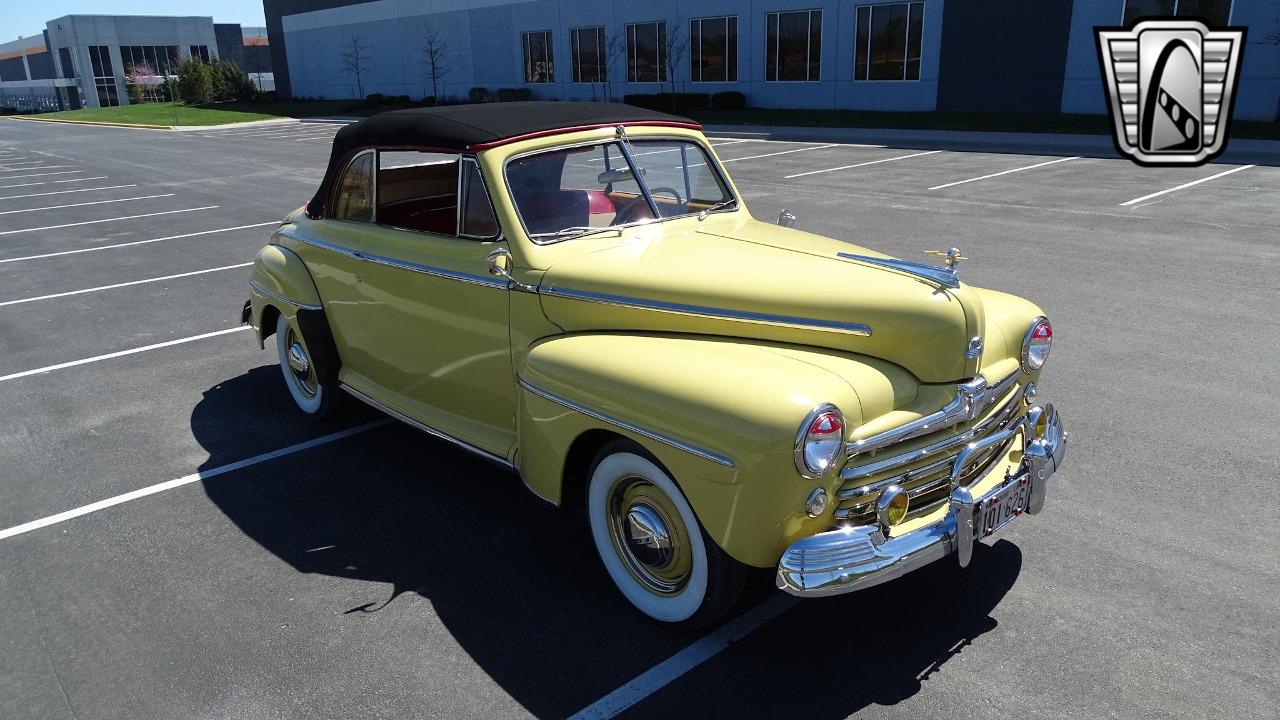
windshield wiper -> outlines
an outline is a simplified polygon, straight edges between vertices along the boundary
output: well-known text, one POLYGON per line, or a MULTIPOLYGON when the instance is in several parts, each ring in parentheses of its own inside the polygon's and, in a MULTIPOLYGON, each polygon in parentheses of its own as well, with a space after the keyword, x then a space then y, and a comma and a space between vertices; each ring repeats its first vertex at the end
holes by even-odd
POLYGON ((698 214, 698 221, 706 220, 704 219, 711 213, 736 205, 738 201, 735 197, 731 199, 717 203, 700 211, 698 214))
POLYGON ((620 233, 626 228, 648 224, 659 221, 652 219, 644 219, 622 224, 596 227, 584 226, 571 226, 552 232, 530 233, 529 238, 540 238, 570 236, 580 237, 606 231, 616 231, 620 233))

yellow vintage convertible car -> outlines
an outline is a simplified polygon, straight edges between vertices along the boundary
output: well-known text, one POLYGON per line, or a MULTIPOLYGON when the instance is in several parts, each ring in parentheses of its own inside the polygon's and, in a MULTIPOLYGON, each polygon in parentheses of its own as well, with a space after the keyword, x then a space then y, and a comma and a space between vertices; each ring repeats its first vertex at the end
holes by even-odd
POLYGON ((1052 404, 1037 404, 1035 385, 1050 350, 1052 326, 1032 302, 959 282, 954 248, 940 265, 902 261, 858 246, 754 219, 695 122, 624 105, 562 102, 497 104, 391 111, 348 126, 336 134, 326 175, 312 201, 286 218, 257 257, 242 319, 256 328, 260 347, 274 335, 285 385, 303 413, 330 413, 343 392, 514 472, 532 492, 556 506, 583 509, 604 567, 623 595, 640 611, 659 621, 693 627, 713 622, 733 606, 749 568, 775 568, 778 589, 804 597, 849 592, 877 584, 953 554, 967 566, 976 540, 1043 506, 1050 477, 1063 462, 1067 439, 1052 404))

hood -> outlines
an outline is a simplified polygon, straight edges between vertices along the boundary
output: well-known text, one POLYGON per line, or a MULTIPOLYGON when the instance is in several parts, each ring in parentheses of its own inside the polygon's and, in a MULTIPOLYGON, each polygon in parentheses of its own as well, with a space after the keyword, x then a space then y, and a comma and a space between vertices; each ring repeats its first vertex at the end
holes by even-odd
POLYGON ((568 332, 627 330, 740 337, 826 348, 872 356, 898 364, 924 382, 948 382, 971 378, 978 370, 978 359, 964 357, 970 339, 983 333, 982 299, 965 285, 952 290, 900 271, 837 257, 840 252, 884 258, 888 256, 832 239, 771 225, 734 213, 707 218, 675 220, 628 230, 619 241, 553 262, 544 276, 539 290, 547 317, 568 332))

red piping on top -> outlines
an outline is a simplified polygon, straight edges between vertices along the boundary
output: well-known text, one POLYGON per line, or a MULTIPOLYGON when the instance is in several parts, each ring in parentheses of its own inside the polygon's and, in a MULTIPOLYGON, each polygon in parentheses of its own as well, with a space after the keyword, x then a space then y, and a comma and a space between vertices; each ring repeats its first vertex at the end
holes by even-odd
POLYGON ((467 149, 474 152, 482 151, 503 145, 546 136, 604 128, 622 126, 646 126, 675 127, 701 131, 702 125, 698 123, 689 123, 670 121, 633 121, 629 122, 602 123, 589 125, 565 127, 522 134, 483 143, 471 144, 467 149))

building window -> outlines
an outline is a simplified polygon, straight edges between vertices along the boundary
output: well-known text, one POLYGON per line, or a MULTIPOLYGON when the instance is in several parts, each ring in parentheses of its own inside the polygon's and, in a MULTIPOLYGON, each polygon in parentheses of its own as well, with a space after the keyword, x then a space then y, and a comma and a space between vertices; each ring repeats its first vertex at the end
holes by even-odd
POLYGON ((1201 19, 1212 27, 1226 26, 1229 22, 1231 11, 1231 0, 1126 0, 1124 9, 1123 24, 1128 24, 1143 17, 1166 16, 1187 16, 1201 19))
POLYGON ((766 58, 765 81, 820 81, 822 10, 809 10, 793 12, 775 12, 766 14, 766 58))
POLYGON ((552 36, 551 31, 536 31, 522 33, 524 60, 524 82, 529 83, 550 83, 554 81, 553 58, 551 40, 552 36))
POLYGON ((667 29, 665 20, 655 22, 627 24, 627 57, 629 82, 667 82, 666 55, 667 29))
POLYGON ((176 74, 180 62, 178 46, 120 46, 120 52, 126 75, 132 67, 144 65, 151 68, 156 75, 169 75, 176 74))
POLYGON ((924 8, 923 2, 857 6, 854 80, 919 80, 924 8))
POLYGON ((59 48, 59 56, 61 67, 61 77, 71 79, 76 78, 77 74, 71 58, 71 54, 68 47, 59 48))
POLYGON ((200 60, 204 63, 210 63, 210 58, 208 46, 204 45, 193 45, 189 46, 190 57, 201 59, 200 60))
POLYGON ((107 107, 120 105, 113 69, 109 46, 88 46, 93 73, 95 87, 100 107, 107 107))
POLYGON ((572 83, 598 83, 607 81, 605 59, 606 55, 604 26, 596 27, 578 28, 570 30, 572 50, 572 83))
POLYGON ((723 17, 694 19, 690 21, 690 64, 692 82, 737 82, 737 17, 723 17))

